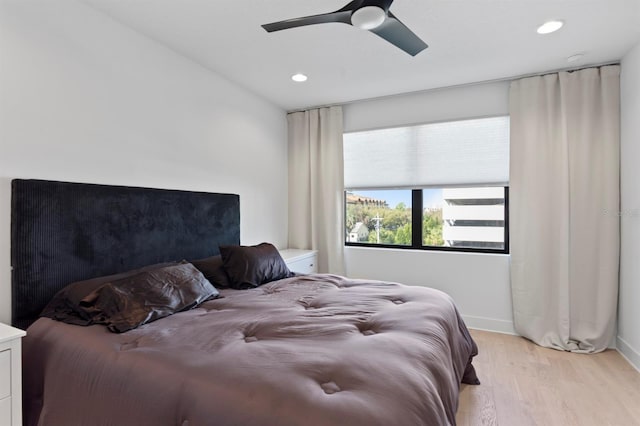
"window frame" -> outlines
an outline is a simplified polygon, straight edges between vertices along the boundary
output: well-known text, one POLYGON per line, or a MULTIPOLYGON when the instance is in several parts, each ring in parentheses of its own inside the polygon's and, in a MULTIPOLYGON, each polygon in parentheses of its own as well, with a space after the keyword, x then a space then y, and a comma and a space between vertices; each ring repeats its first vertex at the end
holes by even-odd
MULTIPOLYGON (((411 250, 478 253, 491 254, 509 254, 509 185, 504 186, 494 185, 492 186, 504 188, 504 247, 500 249, 465 247, 437 246, 423 245, 422 240, 423 210, 424 212, 423 199, 423 188, 412 188, 412 212, 411 217, 412 237, 412 241, 411 245, 380 244, 376 243, 360 242, 351 242, 346 240, 344 229, 342 233, 345 247, 356 247, 411 250)), ((346 224, 347 212, 347 191, 345 188, 343 197, 344 207, 344 220, 346 224)))

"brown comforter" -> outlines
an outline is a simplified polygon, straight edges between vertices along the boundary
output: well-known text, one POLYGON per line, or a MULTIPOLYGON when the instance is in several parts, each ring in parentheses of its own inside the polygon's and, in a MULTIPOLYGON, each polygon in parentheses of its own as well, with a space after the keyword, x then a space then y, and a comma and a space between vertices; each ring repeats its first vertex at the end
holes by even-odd
POLYGON ((104 326, 81 327, 41 318, 29 328, 23 347, 25 424, 72 426, 124 425, 279 425, 454 425, 461 379, 472 383, 477 379, 470 363, 477 350, 449 295, 433 289, 382 282, 359 281, 331 275, 311 275, 277 281, 249 291, 223 290, 224 298, 207 302, 195 309, 167 317, 123 334, 110 333, 104 326))

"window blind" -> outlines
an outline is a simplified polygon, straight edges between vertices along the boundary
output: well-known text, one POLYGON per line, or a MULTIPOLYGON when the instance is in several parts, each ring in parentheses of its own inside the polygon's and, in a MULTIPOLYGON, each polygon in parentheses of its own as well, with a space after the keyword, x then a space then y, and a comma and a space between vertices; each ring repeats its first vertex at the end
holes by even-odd
POLYGON ((344 135, 344 181, 346 189, 404 188, 413 188, 437 186, 493 184, 504 185, 508 184, 509 168, 509 116, 436 123, 416 126, 348 133, 344 135))

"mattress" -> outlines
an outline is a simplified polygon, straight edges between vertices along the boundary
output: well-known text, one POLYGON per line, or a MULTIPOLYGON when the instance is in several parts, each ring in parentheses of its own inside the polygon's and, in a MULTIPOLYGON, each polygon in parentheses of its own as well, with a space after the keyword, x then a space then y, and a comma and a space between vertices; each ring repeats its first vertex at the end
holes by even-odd
POLYGON ((438 290, 387 282, 355 280, 333 275, 317 274, 278 280, 250 290, 223 290, 219 299, 208 301, 194 309, 169 316, 121 334, 111 333, 102 325, 82 327, 40 317, 29 329, 23 344, 25 425, 185 425, 313 425, 454 425, 461 382, 478 383, 471 361, 478 351, 451 298, 438 290))

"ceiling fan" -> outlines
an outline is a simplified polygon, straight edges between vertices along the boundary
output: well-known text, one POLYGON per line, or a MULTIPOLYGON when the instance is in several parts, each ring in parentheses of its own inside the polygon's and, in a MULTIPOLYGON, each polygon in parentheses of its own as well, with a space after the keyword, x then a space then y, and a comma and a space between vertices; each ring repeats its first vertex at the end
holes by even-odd
POLYGON ((336 22, 343 23, 361 28, 370 31, 409 54, 414 56, 429 46, 399 20, 389 9, 394 0, 354 0, 342 8, 334 12, 291 19, 262 25, 267 32, 272 32, 292 28, 316 24, 336 22))

